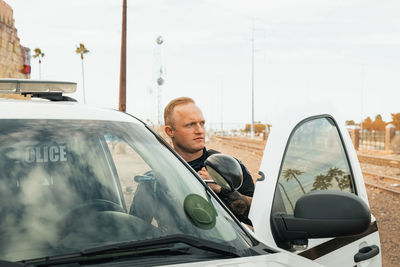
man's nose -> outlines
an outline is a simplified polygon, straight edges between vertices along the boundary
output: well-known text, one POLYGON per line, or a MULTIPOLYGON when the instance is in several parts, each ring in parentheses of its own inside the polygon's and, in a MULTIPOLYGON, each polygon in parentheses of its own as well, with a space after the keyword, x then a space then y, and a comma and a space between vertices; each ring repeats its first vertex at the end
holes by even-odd
POLYGON ((198 133, 203 133, 205 130, 204 125, 201 123, 196 123, 195 128, 195 132, 198 133))

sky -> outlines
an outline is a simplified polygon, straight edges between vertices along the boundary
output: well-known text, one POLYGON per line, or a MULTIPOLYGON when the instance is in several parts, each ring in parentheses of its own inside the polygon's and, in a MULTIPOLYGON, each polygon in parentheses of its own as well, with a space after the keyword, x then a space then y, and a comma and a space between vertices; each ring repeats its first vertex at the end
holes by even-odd
MULTIPOLYGON (((192 97, 202 109, 208 125, 217 128, 230 128, 252 122, 252 92, 254 92, 254 120, 271 123, 278 120, 282 112, 298 106, 329 105, 340 111, 348 119, 358 122, 367 116, 374 117, 380 113, 385 121, 391 121, 391 114, 400 112, 400 9, 400 2, 395 0, 302 0, 259 1, 217 0, 180 1, 176 0, 128 0, 127 75, 127 112, 151 123, 158 123, 157 115, 174 97, 187 96, 192 97), (163 71, 164 85, 157 86, 156 81, 160 65, 163 71), (156 42, 158 35, 165 41, 159 46, 156 42)), ((78 82, 77 100, 83 101, 81 58, 74 51, 81 42, 91 51, 84 57, 84 84, 87 104, 107 108, 118 108, 122 10, 122 1, 112 0, 5 0, 14 10, 15 25, 22 45, 33 49, 39 47, 45 54, 41 67, 42 79, 73 81, 78 82)), ((32 79, 39 79, 38 61, 32 58, 32 79)))

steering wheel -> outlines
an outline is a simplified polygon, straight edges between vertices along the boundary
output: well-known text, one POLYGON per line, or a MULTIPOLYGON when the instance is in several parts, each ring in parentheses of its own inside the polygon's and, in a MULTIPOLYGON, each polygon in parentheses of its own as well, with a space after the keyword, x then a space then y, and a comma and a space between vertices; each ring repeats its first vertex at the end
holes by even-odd
POLYGON ((88 201, 75 207, 66 214, 58 224, 59 234, 61 240, 64 237, 70 232, 74 230, 79 230, 80 224, 87 220, 96 216, 96 213, 107 211, 113 211, 117 212, 126 213, 123 207, 111 201, 102 199, 95 199, 88 201))
POLYGON ((123 208, 123 207, 116 203, 108 200, 102 199, 92 199, 75 207, 71 210, 68 212, 66 216, 71 216, 69 215, 84 212, 105 211, 109 211, 126 212, 123 208))

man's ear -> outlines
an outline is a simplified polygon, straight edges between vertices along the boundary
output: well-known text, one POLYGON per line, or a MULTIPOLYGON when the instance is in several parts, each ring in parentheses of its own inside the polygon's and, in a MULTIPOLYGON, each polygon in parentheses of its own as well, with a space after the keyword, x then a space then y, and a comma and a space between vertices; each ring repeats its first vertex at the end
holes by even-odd
POLYGON ((173 132, 174 132, 172 127, 169 125, 165 125, 164 130, 167 135, 171 138, 173 138, 173 132))

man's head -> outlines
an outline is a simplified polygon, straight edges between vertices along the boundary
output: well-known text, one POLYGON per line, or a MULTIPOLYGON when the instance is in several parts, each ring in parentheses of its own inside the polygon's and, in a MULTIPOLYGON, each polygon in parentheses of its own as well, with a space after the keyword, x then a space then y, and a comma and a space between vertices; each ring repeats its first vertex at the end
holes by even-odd
POLYGON ((205 130, 204 126, 205 122, 202 112, 196 105, 193 99, 186 97, 182 97, 172 100, 164 109, 165 133, 171 138, 174 148, 186 161, 192 153, 193 156, 202 155, 202 151, 205 145, 205 130))

